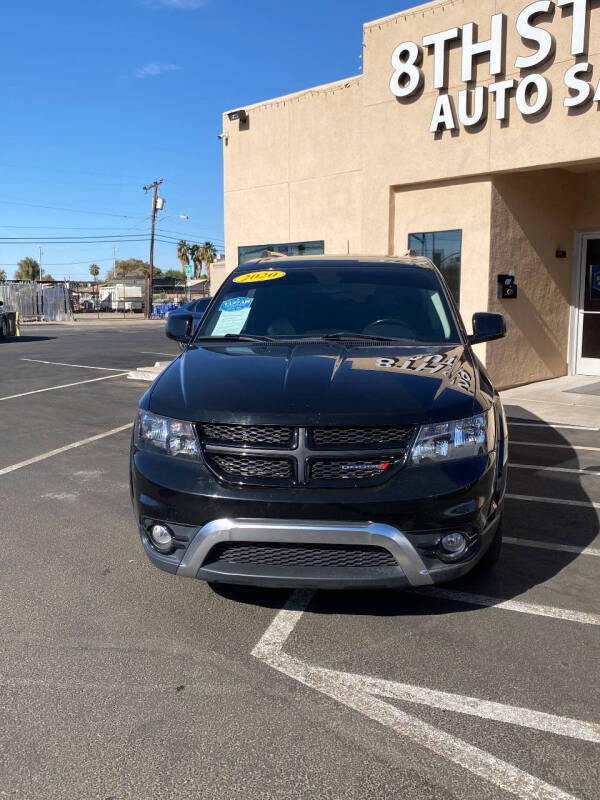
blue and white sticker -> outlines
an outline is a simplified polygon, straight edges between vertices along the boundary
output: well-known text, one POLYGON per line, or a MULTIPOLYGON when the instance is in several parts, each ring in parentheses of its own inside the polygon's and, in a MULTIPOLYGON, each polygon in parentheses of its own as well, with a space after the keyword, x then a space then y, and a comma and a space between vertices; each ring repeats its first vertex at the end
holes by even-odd
POLYGON ((253 302, 253 298, 247 297, 237 297, 224 301, 221 305, 219 310, 226 312, 236 312, 245 310, 250 308, 253 302))
POLYGON ((212 332, 216 336, 223 336, 229 334, 238 334, 242 331, 250 313, 254 298, 242 296, 229 299, 224 301, 219 308, 219 318, 212 332))

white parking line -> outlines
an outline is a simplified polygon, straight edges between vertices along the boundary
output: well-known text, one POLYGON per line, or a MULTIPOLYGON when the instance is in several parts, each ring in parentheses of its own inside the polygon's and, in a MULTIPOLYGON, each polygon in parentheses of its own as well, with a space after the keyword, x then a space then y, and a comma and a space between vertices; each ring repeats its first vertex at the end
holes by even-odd
POLYGON ((533 502, 553 504, 600 509, 600 503, 588 501, 581 501, 546 497, 515 494, 507 494, 504 496, 509 499, 529 502, 533 502))
POLYGON ((129 374, 129 372, 122 372, 93 379, 89 379, 72 383, 54 386, 8 396, 0 397, 0 401, 10 400, 45 392, 61 389, 69 388, 81 385, 125 376, 129 374))
POLYGON ((128 424, 82 440, 67 445, 4 468, 0 469, 0 476, 7 474, 47 459, 105 438, 122 432, 132 427, 133 422, 128 424))
POLYGON ((509 438, 509 445, 520 445, 532 447, 540 447, 588 451, 600 451, 600 447, 560 444, 535 442, 523 441, 516 441, 509 438))
MULTIPOLYGON (((277 615, 252 652, 254 656, 280 672, 313 689, 359 712, 442 757, 460 766, 481 778, 525 800, 576 800, 574 796, 529 774, 509 763, 398 708, 371 694, 366 686, 357 686, 356 682, 343 673, 320 669, 284 653, 283 647, 312 598, 312 592, 298 591, 293 594, 284 608, 277 615)), ((563 730, 570 729, 569 721, 563 720, 561 724, 563 730)), ((535 721, 545 725, 549 722, 536 715, 535 721)), ((473 712, 474 707, 467 701, 464 706, 473 712)), ((507 706, 504 713, 510 714, 507 706)))
POLYGON ((503 536, 503 542, 507 544, 554 551, 571 553, 579 555, 586 555, 600 557, 600 549, 591 547, 579 547, 572 545, 567 545, 535 540, 517 538, 503 536))
POLYGON ((568 468, 523 464, 510 462, 507 466, 517 469, 524 469, 538 471, 545 471, 566 473, 595 476, 600 476, 600 471, 595 471, 583 469, 568 468))
POLYGON ((596 626, 600 626, 600 615, 549 606, 535 604, 514 600, 509 600, 435 586, 417 587, 405 590, 409 593, 428 596, 443 600, 448 600, 473 605, 494 608, 537 616, 547 617, 559 620, 596 626))
POLYGON ((74 364, 67 363, 46 361, 37 359, 23 358, 19 360, 29 362, 40 363, 50 365, 55 365, 68 367, 89 369, 107 371, 121 371, 125 368, 122 367, 118 368, 109 368, 97 366, 74 364))
POLYGON ((360 691, 375 695, 468 715, 542 731, 580 740, 600 743, 600 725, 594 723, 556 715, 527 708, 450 693, 393 681, 315 667, 319 674, 333 678, 343 676, 344 683, 351 685, 360 691))
POLYGON ((599 432, 600 428, 568 424, 542 423, 533 423, 512 421, 509 417, 507 420, 509 426, 517 427, 534 428, 538 427, 540 428, 563 429, 569 429, 599 432))
POLYGON ((168 356, 174 359, 178 356, 178 354, 161 352, 153 351, 140 351, 141 355, 142 354, 161 355, 168 356))

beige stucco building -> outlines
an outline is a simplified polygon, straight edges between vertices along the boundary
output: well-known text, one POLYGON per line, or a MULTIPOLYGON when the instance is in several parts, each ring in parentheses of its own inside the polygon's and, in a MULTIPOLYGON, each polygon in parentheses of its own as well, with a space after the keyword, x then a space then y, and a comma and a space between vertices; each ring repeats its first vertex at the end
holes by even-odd
POLYGON ((572 373, 600 374, 600 7, 585 0, 561 0, 562 6, 546 0, 528 5, 522 0, 458 0, 426 4, 364 25, 364 74, 244 108, 244 114, 224 114, 225 226, 227 268, 267 251, 379 254, 404 254, 410 247, 433 258, 449 278, 468 329, 473 312, 487 310, 505 313, 510 338, 479 349, 498 385, 505 386, 572 373), (514 274, 518 297, 498 299, 498 275, 514 274))

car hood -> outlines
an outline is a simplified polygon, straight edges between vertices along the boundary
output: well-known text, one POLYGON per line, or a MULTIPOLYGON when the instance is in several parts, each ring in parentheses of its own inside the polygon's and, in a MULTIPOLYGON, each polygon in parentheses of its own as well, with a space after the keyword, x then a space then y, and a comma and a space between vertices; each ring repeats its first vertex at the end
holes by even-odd
POLYGON ((142 406, 159 415, 195 421, 233 422, 249 424, 329 425, 397 425, 444 421, 468 416, 489 406, 490 398, 480 393, 478 371, 464 346, 426 348, 351 346, 341 343, 318 342, 289 345, 236 344, 195 346, 184 353, 161 374, 143 400, 142 406))

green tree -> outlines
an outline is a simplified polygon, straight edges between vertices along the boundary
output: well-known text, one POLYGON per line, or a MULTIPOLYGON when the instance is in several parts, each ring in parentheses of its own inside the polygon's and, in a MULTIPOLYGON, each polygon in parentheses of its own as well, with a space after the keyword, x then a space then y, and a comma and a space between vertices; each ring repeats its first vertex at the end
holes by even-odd
POLYGON ((5 270, 1 269, 0 270, 0 282, 6 281, 7 279, 7 275, 5 270))
POLYGON ((185 280, 186 276, 185 272, 179 270, 171 269, 164 272, 164 277, 172 278, 178 280, 185 280))
POLYGON ((177 246, 177 257, 181 264, 184 272, 186 267, 189 263, 190 255, 190 245, 184 240, 180 240, 177 246))
POLYGON ((204 262, 207 278, 210 282, 210 268, 218 256, 218 252, 216 247, 211 241, 207 241, 200 247, 202 261, 204 262))
POLYGON ((90 273, 94 279, 94 281, 96 281, 100 272, 100 268, 95 263, 91 265, 90 264, 89 271, 90 273))
POLYGON ((194 266, 194 277, 199 278, 201 274, 202 270, 202 261, 201 248, 198 244, 194 244, 189 247, 189 255, 192 262, 194 266))
POLYGON ((55 280, 52 275, 48 273, 44 273, 42 276, 41 281, 44 282, 48 281, 49 282, 54 282, 55 280))
MULTIPOLYGON (((110 270, 107 274, 107 280, 111 280, 124 278, 143 277, 149 274, 150 268, 149 263, 138 259, 131 258, 125 260, 117 261, 115 266, 117 271, 110 270)), ((158 277, 162 275, 162 271, 154 266, 154 277, 158 277)))
POLYGON ((39 280, 40 274, 40 267, 38 262, 34 259, 30 257, 25 258, 20 260, 17 265, 17 269, 14 276, 16 280, 23 280, 28 281, 39 280))

